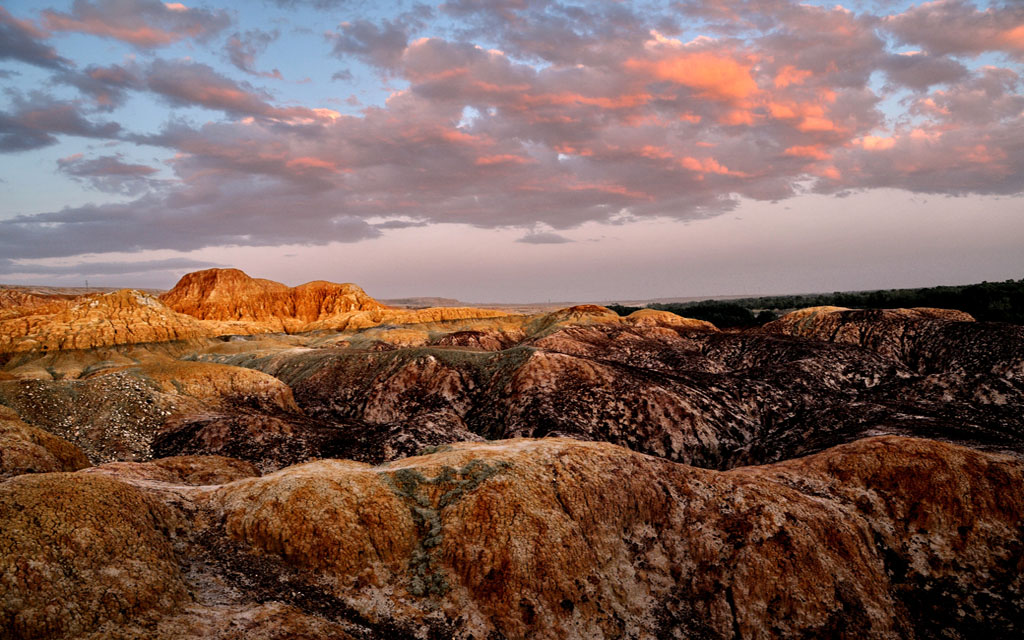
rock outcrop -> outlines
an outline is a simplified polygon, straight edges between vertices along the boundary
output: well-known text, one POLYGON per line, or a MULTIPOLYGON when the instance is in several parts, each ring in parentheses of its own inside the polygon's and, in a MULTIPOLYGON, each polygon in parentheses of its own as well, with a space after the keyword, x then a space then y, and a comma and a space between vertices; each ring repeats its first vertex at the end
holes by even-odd
POLYGON ((964 373, 973 374, 992 374, 1010 378, 1024 373, 1024 330, 1021 326, 998 323, 977 323, 968 313, 939 309, 854 310, 830 308, 807 309, 791 313, 764 326, 764 332, 846 344, 852 344, 899 361, 920 374, 964 373))
POLYGON ((647 309, 623 318, 590 304, 533 316, 466 308, 388 309, 354 286, 319 281, 292 288, 231 269, 190 274, 159 300, 134 289, 76 297, 0 291, 0 636, 23 638, 423 638, 782 637, 957 638, 1017 636, 1024 606, 1024 327, 976 322, 966 314, 933 309, 887 310, 807 309, 786 316, 758 330, 724 333, 707 323, 647 309))
MULTIPOLYGON (((290 387, 277 379, 260 371, 211 363, 175 360, 165 356, 151 356, 145 363, 99 368, 95 373, 76 379, 55 381, 33 380, 0 381, 0 405, 7 405, 38 427, 67 440, 83 450, 94 463, 148 460, 153 454, 151 447, 157 434, 184 420, 227 414, 254 416, 254 432, 248 446, 264 438, 264 423, 274 415, 301 422, 304 416, 295 403, 290 387)), ((308 454, 286 460, 291 463, 307 459, 308 454)), ((208 447, 198 453, 220 453, 208 447)), ((191 452, 187 448, 167 455, 191 452)))
POLYGON ((0 354, 88 349, 135 344, 207 339, 222 336, 263 334, 276 332, 355 331, 381 325, 441 325, 507 317, 507 311, 466 308, 392 309, 377 302, 356 285, 315 281, 292 288, 269 280, 255 279, 236 269, 213 269, 188 274, 171 290, 157 298, 136 289, 76 296, 37 296, 19 291, 0 290, 0 354))
POLYGON ((133 487, 102 475, 52 473, 24 475, 0 483, 0 627, 8 638, 77 638, 107 623, 126 624, 173 610, 190 598, 168 536, 174 516, 168 508, 133 487))
POLYGON ((26 473, 39 473, 65 471, 76 471, 90 466, 88 459, 80 449, 66 440, 50 433, 26 424, 20 420, 16 412, 0 404, 0 480, 26 473))
POLYGON ((316 637, 317 633, 343 638, 539 638, 702 637, 966 638, 1015 636, 1024 610, 1024 493, 1024 461, 933 441, 883 436, 836 447, 815 456, 723 472, 685 466, 610 445, 555 438, 457 444, 378 467, 339 459, 310 462, 256 478, 239 462, 204 458, 104 466, 84 473, 22 476, 0 484, 0 622, 18 638, 171 638, 316 637))
POLYGON ((176 311, 203 320, 246 323, 254 328, 246 333, 273 331, 298 332, 324 330, 357 330, 386 323, 413 324, 448 322, 471 319, 501 317, 508 314, 501 311, 466 308, 435 308, 411 310, 389 308, 369 296, 359 287, 351 283, 339 284, 323 281, 314 281, 292 288, 270 280, 252 278, 238 269, 211 269, 187 274, 169 291, 160 296, 161 301, 176 311))
POLYGON ((38 295, 18 288, 0 288, 0 320, 26 315, 45 307, 57 308, 61 306, 59 302, 68 298, 62 297, 38 295))
POLYGON ((679 462, 714 468, 771 462, 807 454, 870 435, 891 434, 938 438, 993 450, 1024 450, 1024 392, 1018 382, 1024 372, 1024 329, 1010 325, 969 322, 961 315, 932 310, 874 312, 818 309, 752 332, 719 332, 708 324, 658 312, 640 312, 623 320, 596 306, 538 317, 512 316, 451 324, 383 325, 352 332, 197 341, 172 345, 24 354, 10 360, 8 370, 21 380, 0 380, 0 403, 11 405, 32 424, 77 444, 95 463, 183 454, 217 454, 245 458, 265 472, 318 457, 346 457, 373 463, 408 455, 428 446, 477 439, 560 435, 614 443, 679 462), (195 349, 207 351, 197 362, 174 359, 195 349))
POLYGON ((639 326, 649 327, 666 326, 713 331, 718 329, 711 323, 706 321, 683 317, 671 312, 645 308, 637 310, 625 317, 623 321, 639 326))
MULTIPOLYGON (((132 292, 50 303, 65 312, 94 300, 123 300, 124 323, 141 307, 199 328, 189 341, 126 344, 86 349, 6 352, 0 390, 0 637, 118 639, 405 638, 966 638, 1019 636, 1024 602, 1024 329, 937 310, 860 311, 820 308, 786 317, 758 331, 722 332, 705 323, 647 310, 622 319, 601 307, 580 307, 537 316, 472 317, 474 310, 427 310, 414 325, 395 320, 417 312, 382 308, 334 312, 332 284, 304 310, 278 305, 282 289, 257 281, 251 315, 279 310, 303 326, 350 327, 299 334, 211 336, 226 329, 252 334, 270 330, 263 320, 196 319, 132 292)), ((98 337, 112 325, 79 323, 98 337)))
POLYGON ((149 294, 134 290, 121 290, 110 293, 98 294, 39 308, 29 308, 28 314, 0 320, 0 352, 14 352, 81 349, 114 345, 194 339, 208 335, 208 330, 192 317, 176 313, 149 294))
POLYGON ((931 308, 854 310, 837 307, 813 307, 793 312, 765 325, 761 330, 767 333, 773 333, 846 344, 853 344, 902 361, 910 365, 914 359, 914 350, 919 340, 953 323, 974 322, 974 318, 963 312, 931 308))
POLYGON ((386 308, 353 284, 337 284, 324 281, 315 281, 294 288, 269 280, 252 278, 238 269, 210 269, 187 274, 169 291, 160 296, 162 302, 176 311, 204 320, 237 321, 253 322, 269 326, 277 325, 277 330, 293 331, 304 325, 342 314, 358 311, 372 311, 386 308))
POLYGON ((944 633, 963 638, 988 629, 1010 629, 1023 610, 1022 498, 1004 491, 1024 481, 1022 462, 919 439, 878 438, 840 447, 817 456, 773 466, 720 473, 671 464, 607 445, 554 439, 454 445, 447 451, 374 468, 348 462, 322 461, 226 486, 219 493, 229 535, 332 580, 332 592, 368 615, 411 619, 423 624, 457 621, 456 637, 499 635, 510 638, 675 637, 759 637, 768 630, 780 637, 903 637, 944 633))
POLYGON ((261 475, 251 463, 234 458, 212 455, 203 456, 175 456, 156 459, 149 462, 112 462, 88 469, 86 473, 107 475, 118 479, 135 481, 142 480, 178 485, 201 486, 226 484, 235 480, 261 475))
MULTIPOLYGON (((719 332, 702 323, 659 321, 652 325, 610 320, 579 326, 547 326, 536 336, 507 347, 502 333, 454 332, 416 349, 297 349, 206 356, 202 358, 262 370, 292 387, 297 403, 311 419, 336 426, 350 437, 346 455, 366 462, 381 462, 384 450, 404 455, 416 449, 386 445, 404 428, 410 444, 424 446, 464 440, 469 433, 486 439, 559 435, 614 443, 679 462, 715 468, 771 462, 818 451, 868 435, 893 434, 938 438, 997 450, 1024 451, 1024 392, 1019 385, 1024 333, 1019 327, 926 318, 916 322, 939 323, 929 337, 919 330, 911 359, 845 341, 829 342, 771 332, 719 332)), ((179 452, 203 453, 194 447, 179 452)))

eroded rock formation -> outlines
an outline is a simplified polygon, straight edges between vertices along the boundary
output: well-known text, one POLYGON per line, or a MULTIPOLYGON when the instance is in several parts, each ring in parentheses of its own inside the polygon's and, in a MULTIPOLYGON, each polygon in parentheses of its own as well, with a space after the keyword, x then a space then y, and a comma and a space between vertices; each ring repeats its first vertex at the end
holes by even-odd
POLYGON ((17 413, 8 407, 0 405, 0 480, 27 473, 34 473, 64 471, 76 471, 90 466, 88 459, 80 449, 64 439, 42 430, 26 424, 20 420, 17 413))
POLYGON ((97 294, 74 300, 37 307, 21 307, 25 314, 0 320, 0 352, 21 352, 39 350, 82 349, 123 344, 185 340, 208 335, 207 331, 192 317, 175 313, 149 294, 133 290, 122 290, 113 293, 97 294))
POLYGON ((19 637, 131 637, 130 629, 147 629, 151 637, 239 637, 238 623, 265 638, 272 620, 280 633, 330 632, 356 638, 834 637, 841 638, 972 637, 1014 631, 1024 611, 1024 499, 1018 489, 1024 481, 1024 462, 929 440, 885 437, 861 440, 811 457, 724 472, 700 469, 638 454, 613 445, 555 438, 450 445, 430 454, 376 467, 338 459, 312 462, 258 478, 237 464, 199 458, 102 467, 85 473, 25 475, 0 484, 0 572, 7 590, 0 596, 0 620, 19 637), (220 487, 182 481, 198 472, 203 484, 227 468, 220 487), (53 598, 70 599, 76 606, 61 617, 53 598))
POLYGON ((204 320, 245 321, 278 326, 278 330, 293 330, 297 327, 343 313, 378 310, 386 308, 353 284, 337 284, 324 281, 311 282, 294 288, 269 280, 252 278, 238 269, 211 269, 187 274, 171 290, 160 296, 162 302, 176 311, 204 320))
POLYGON ((293 288, 232 271, 187 276, 164 303, 142 292, 0 296, 0 449, 0 638, 166 639, 403 638, 934 638, 1015 637, 1024 615, 1024 330, 941 310, 805 309, 751 332, 719 331, 709 324, 647 309, 623 318, 592 304, 530 316, 475 309, 387 309, 352 286, 318 282, 293 288))
POLYGON ((1021 451, 1024 444, 1023 393, 1018 372, 1024 364, 1024 333, 1017 327, 896 314, 910 356, 845 341, 827 341, 790 335, 772 329, 762 332, 719 332, 705 323, 651 320, 642 324, 596 316, 603 321, 585 320, 582 326, 542 322, 540 332, 512 344, 508 333, 454 331, 422 348, 359 348, 293 349, 205 355, 201 358, 260 370, 288 383, 306 415, 350 434, 349 456, 373 463, 416 449, 387 447, 385 433, 405 432, 409 441, 427 445, 465 440, 468 434, 491 438, 561 435, 611 442, 680 462, 715 468, 769 462, 814 452, 862 437, 885 433, 940 438, 995 450, 1021 451))

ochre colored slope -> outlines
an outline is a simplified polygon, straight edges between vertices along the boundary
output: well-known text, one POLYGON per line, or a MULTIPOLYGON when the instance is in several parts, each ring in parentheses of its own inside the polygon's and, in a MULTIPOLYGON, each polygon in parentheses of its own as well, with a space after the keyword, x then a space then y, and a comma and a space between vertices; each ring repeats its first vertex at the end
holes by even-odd
POLYGON ((258 323, 282 330, 295 331, 304 325, 337 315, 358 311, 369 311, 386 308, 353 284, 337 284, 324 281, 315 281, 294 288, 269 280, 252 278, 238 269, 210 269, 187 274, 172 289, 161 296, 161 301, 174 310, 203 320, 242 321, 258 323))
POLYGON ((436 607, 480 638, 496 633, 509 638, 685 637, 759 637, 760 630, 773 629, 782 637, 908 637, 909 631, 974 620, 984 606, 997 626, 1020 605, 1022 560, 1019 523, 1024 514, 1024 499, 1004 489, 1024 483, 1021 461, 929 441, 890 437, 864 440, 811 457, 768 467, 716 472, 673 464, 606 444, 554 439, 455 444, 448 451, 374 467, 351 462, 325 461, 293 467, 265 477, 234 482, 217 492, 230 536, 330 579, 337 593, 371 616, 391 615, 418 623, 436 607), (947 611, 922 596, 939 584, 962 603, 961 611, 947 611), (1000 583, 987 604, 971 605, 967 596, 1000 583))
POLYGON ((0 352, 14 352, 40 350, 81 349, 113 345, 193 339, 210 335, 210 331, 194 318, 174 312, 154 297, 136 290, 121 290, 109 293, 96 294, 69 301, 54 303, 37 308, 29 308, 26 315, 0 320, 0 352))

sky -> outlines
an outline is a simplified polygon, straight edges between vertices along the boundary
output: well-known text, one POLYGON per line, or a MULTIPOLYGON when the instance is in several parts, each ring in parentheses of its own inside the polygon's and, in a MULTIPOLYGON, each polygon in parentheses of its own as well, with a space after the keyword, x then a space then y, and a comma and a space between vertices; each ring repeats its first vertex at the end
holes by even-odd
POLYGON ((189 271, 221 265, 294 285, 318 279, 357 283, 375 297, 442 296, 477 302, 602 301, 811 292, 957 284, 1024 278, 1024 2, 712 0, 454 0, 448 1, 280 0, 165 2, 158 0, 17 1, 0 3, 0 283, 168 288, 189 271))

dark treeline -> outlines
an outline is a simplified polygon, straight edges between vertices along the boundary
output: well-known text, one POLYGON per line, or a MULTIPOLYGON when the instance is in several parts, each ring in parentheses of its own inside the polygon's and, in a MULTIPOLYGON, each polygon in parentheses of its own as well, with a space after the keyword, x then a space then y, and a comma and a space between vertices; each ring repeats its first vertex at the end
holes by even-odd
MULTIPOLYGON (((721 328, 747 327, 760 326, 793 309, 817 306, 836 306, 854 308, 890 308, 933 307, 960 310, 969 313, 980 321, 992 321, 1024 324, 1024 279, 959 286, 942 286, 925 288, 778 296, 737 299, 725 301, 708 300, 696 302, 650 304, 650 308, 669 311, 684 316, 709 321, 721 328)), ((640 308, 611 305, 608 307, 621 315, 626 315, 640 308)))

